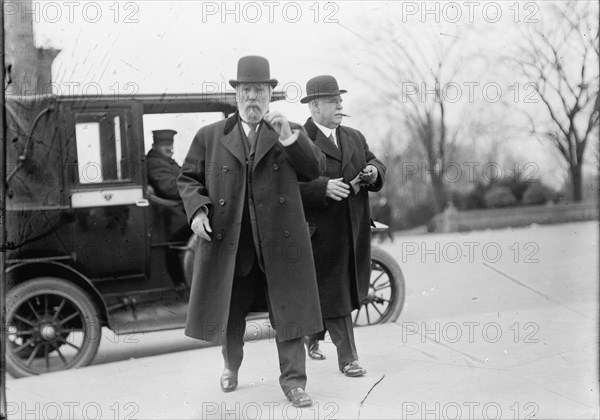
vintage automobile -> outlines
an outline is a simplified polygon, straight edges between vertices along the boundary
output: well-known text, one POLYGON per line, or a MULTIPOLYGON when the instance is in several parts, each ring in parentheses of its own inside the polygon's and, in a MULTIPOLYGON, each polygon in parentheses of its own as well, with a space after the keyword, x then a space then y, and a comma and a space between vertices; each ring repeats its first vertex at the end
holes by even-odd
MULTIPOLYGON (((145 159, 152 127, 171 128, 187 133, 190 141, 198 127, 233 113, 236 108, 234 92, 223 93, 80 97, 76 96, 8 96, 6 103, 7 118, 6 241, 3 247, 6 257, 6 305, 7 369, 13 376, 18 377, 86 366, 92 362, 101 340, 103 326, 122 334, 181 328, 185 321, 195 241, 182 212, 181 203, 157 197, 147 183, 145 159)), ((404 302, 404 279, 396 261, 375 246, 372 255, 372 274, 370 295, 353 319, 357 325, 368 325, 397 320, 404 302)), ((277 93, 274 98, 283 99, 283 93, 277 93)))

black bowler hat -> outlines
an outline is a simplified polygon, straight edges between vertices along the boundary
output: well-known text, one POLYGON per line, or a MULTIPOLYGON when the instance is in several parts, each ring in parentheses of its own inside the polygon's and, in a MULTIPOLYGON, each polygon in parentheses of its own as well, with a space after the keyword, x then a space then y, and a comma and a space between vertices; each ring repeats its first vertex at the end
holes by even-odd
POLYGON ((266 58, 259 56, 246 56, 239 59, 237 71, 237 80, 233 79, 229 81, 230 85, 235 88, 238 83, 266 83, 274 87, 278 84, 278 80, 270 78, 270 68, 268 60, 266 58))
POLYGON ((310 101, 319 97, 328 96, 333 96, 343 94, 347 92, 346 90, 340 90, 337 81, 333 76, 327 75, 320 75, 309 80, 306 85, 306 90, 307 96, 300 100, 301 103, 307 103, 310 101))
POLYGON ((153 140, 154 144, 173 144, 174 140, 174 135, 178 133, 174 130, 168 129, 165 129, 161 130, 156 130, 152 131, 153 135, 153 140))

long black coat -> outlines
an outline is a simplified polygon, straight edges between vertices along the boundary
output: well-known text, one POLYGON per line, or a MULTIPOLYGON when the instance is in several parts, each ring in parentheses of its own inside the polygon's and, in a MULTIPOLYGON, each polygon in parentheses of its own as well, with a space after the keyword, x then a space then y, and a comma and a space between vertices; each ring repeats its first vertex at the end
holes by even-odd
POLYGON ((160 197, 173 200, 180 200, 179 190, 177 184, 177 178, 180 174, 181 168, 176 161, 153 149, 148 152, 146 159, 148 182, 154 189, 156 194, 160 197))
MULTIPOLYGON (((317 178, 323 166, 324 157, 318 148, 302 132, 293 145, 284 147, 278 142, 279 135, 263 121, 257 135, 251 184, 254 231, 259 233, 258 253, 262 254, 272 312, 271 317, 274 322, 278 340, 287 340, 315 333, 323 329, 308 226, 306 222, 297 179, 310 180, 317 178)), ((212 231, 211 242, 199 238, 195 256, 195 261, 185 333, 191 337, 219 343, 223 342, 229 311, 236 256, 240 252, 239 245, 247 180, 245 142, 236 113, 228 119, 201 128, 194 138, 178 179, 179 190, 190 222, 193 216, 202 205, 208 206, 212 231)))
POLYGON ((314 181, 301 184, 301 192, 306 215, 310 228, 323 317, 327 318, 343 316, 360 307, 361 301, 367 297, 370 278, 371 243, 369 203, 368 192, 381 190, 384 181, 386 166, 370 151, 362 132, 342 125, 337 128, 336 134, 340 144, 341 150, 328 139, 309 118, 304 127, 313 141, 326 154, 326 172, 314 181), (354 179, 367 164, 375 165, 379 173, 376 182, 366 188, 361 188, 356 196, 351 190, 349 197, 339 202, 325 196, 328 179, 343 177, 343 181, 348 184, 354 179))

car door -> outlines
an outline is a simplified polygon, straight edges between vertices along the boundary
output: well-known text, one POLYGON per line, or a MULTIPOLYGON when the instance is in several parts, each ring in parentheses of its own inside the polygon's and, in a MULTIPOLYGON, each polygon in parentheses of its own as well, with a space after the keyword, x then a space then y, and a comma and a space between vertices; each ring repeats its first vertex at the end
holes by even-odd
POLYGON ((68 200, 75 217, 73 236, 76 265, 79 270, 94 281, 126 280, 135 283, 145 280, 147 272, 147 255, 149 248, 147 229, 147 210, 148 202, 144 197, 145 182, 143 181, 141 136, 137 131, 134 121, 134 106, 120 103, 88 102, 84 104, 68 104, 66 111, 67 142, 66 183, 68 200))

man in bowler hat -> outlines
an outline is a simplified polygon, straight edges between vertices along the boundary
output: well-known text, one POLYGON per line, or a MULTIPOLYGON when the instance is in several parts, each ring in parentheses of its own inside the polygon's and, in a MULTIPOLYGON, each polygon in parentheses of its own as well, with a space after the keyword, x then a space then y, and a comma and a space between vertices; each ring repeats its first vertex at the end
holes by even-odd
POLYGON ((146 162, 148 182, 153 188, 156 194, 160 197, 172 200, 180 200, 180 197, 177 185, 177 181, 181 168, 172 158, 174 151, 173 147, 174 141, 174 135, 178 133, 175 130, 165 129, 163 130, 157 130, 153 131, 153 143, 152 148, 148 153, 146 157, 146 162))
MULTIPOLYGON (((349 377, 363 376, 367 371, 359 364, 353 331, 352 311, 359 308, 368 293, 370 278, 370 235, 369 192, 382 189, 386 167, 370 151, 364 136, 360 131, 341 125, 343 117, 342 95, 347 91, 339 89, 337 81, 333 76, 324 75, 311 78, 306 85, 307 96, 301 99, 301 103, 308 104, 311 116, 304 126, 310 138, 326 155, 326 171, 315 180, 301 184, 301 191, 307 220, 310 226, 321 307, 324 323, 337 349, 339 370, 349 377)), ((318 340, 323 338, 324 332, 309 337, 307 341, 309 356, 314 359, 324 359, 325 355, 318 349, 318 340)))
POLYGON ((312 406, 311 397, 305 392, 306 376, 303 336, 313 334, 323 329, 308 227, 305 221, 298 180, 309 181, 317 178, 324 167, 324 157, 299 126, 293 126, 280 112, 269 112, 269 102, 277 81, 270 77, 269 62, 261 56, 245 56, 238 61, 237 79, 229 81, 236 91, 238 111, 227 119, 201 128, 195 135, 178 179, 179 190, 193 231, 199 236, 185 332, 188 336, 221 344, 225 365, 220 381, 223 392, 232 392, 238 387, 238 371, 242 363, 246 314, 261 301, 265 301, 275 330, 280 370, 279 381, 285 395, 296 407, 312 406))

